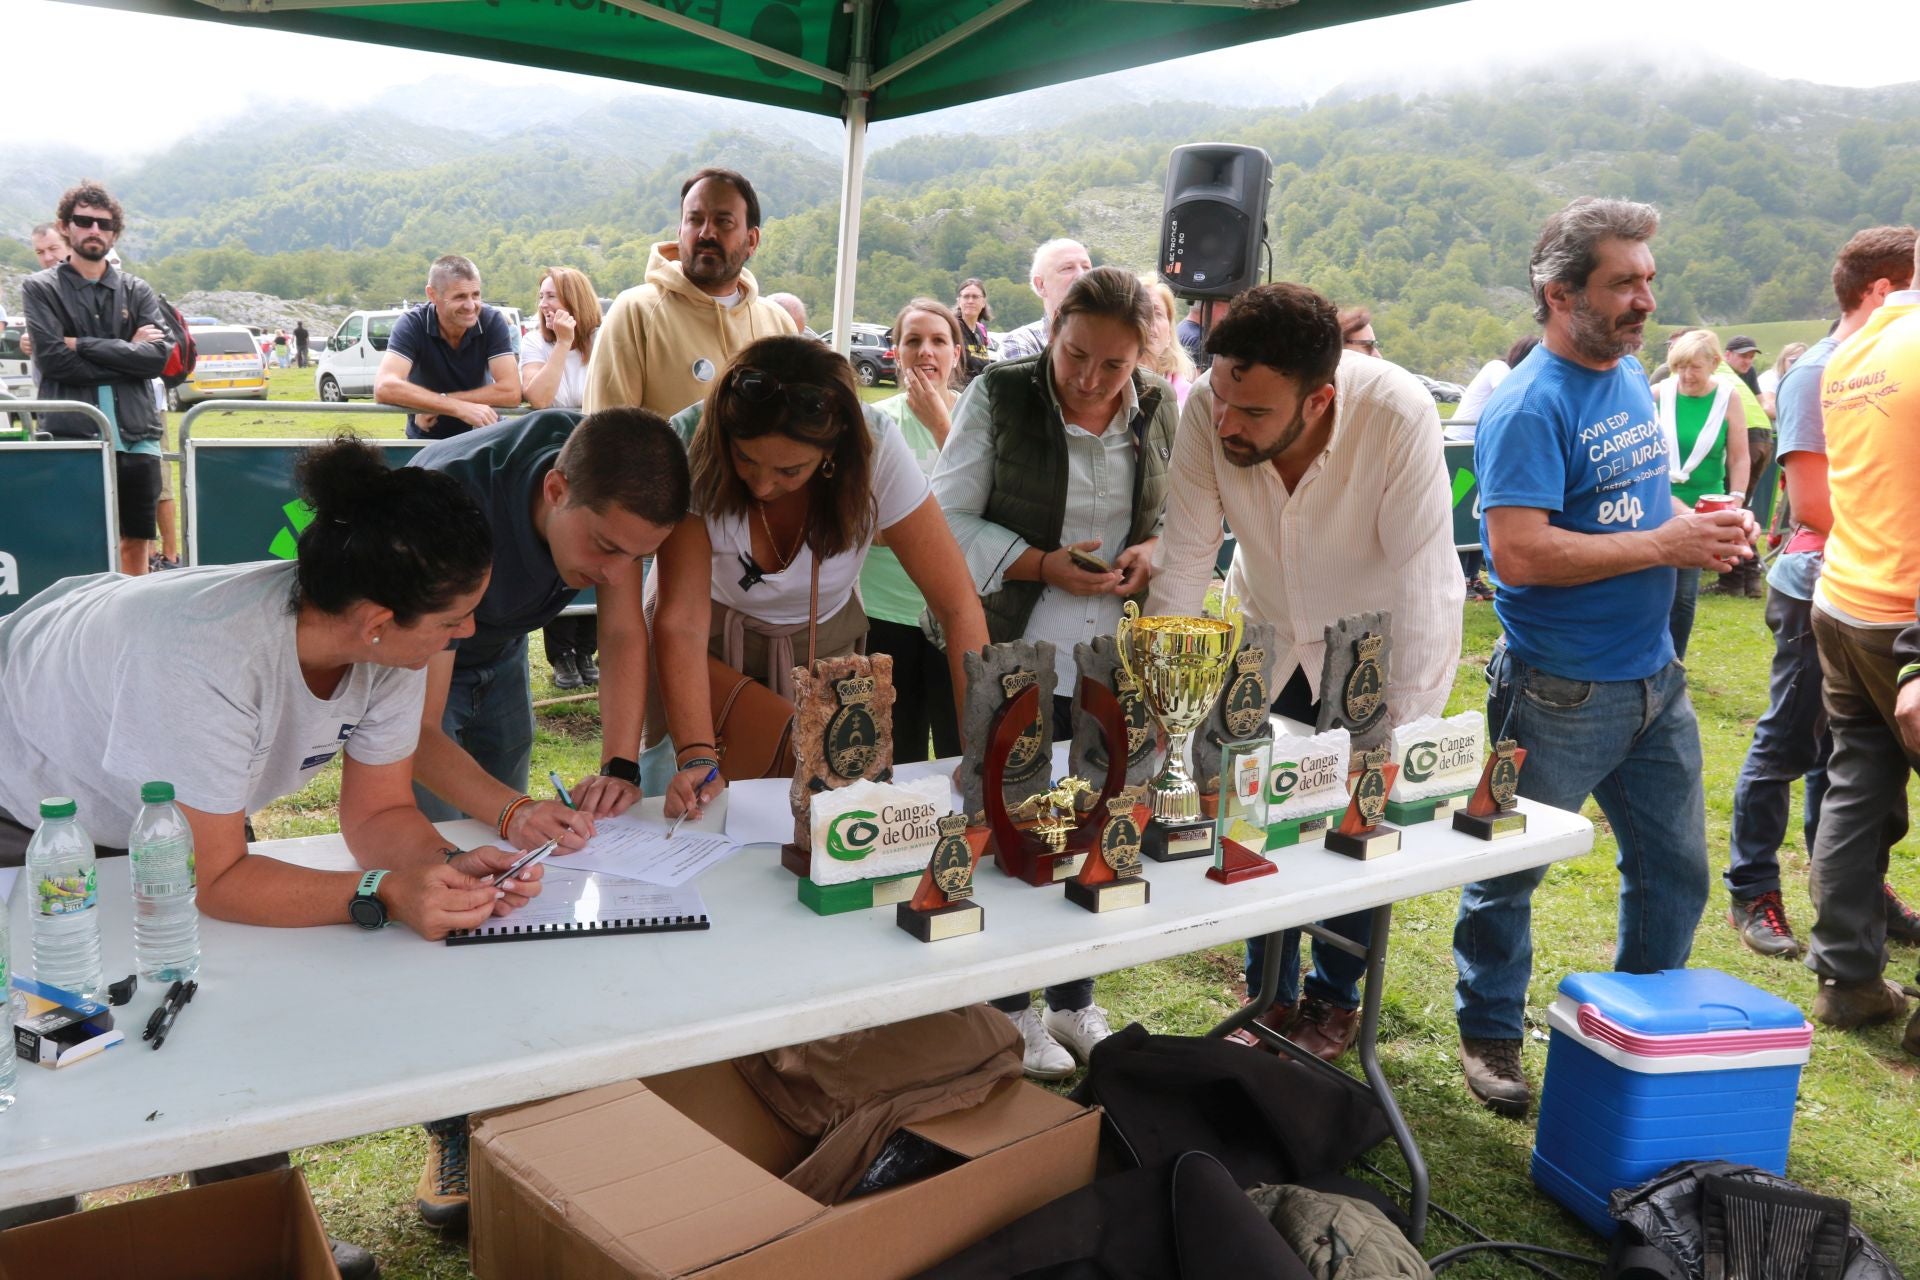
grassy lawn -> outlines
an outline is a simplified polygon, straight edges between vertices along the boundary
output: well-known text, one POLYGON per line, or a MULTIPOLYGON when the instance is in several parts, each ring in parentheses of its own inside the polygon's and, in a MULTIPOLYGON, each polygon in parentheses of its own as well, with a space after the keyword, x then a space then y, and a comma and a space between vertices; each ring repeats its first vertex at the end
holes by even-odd
MULTIPOLYGON (((1409 901, 1398 909, 1381 1037, 1384 1065, 1431 1166, 1435 1204, 1461 1215, 1492 1236, 1603 1254, 1601 1242, 1532 1187, 1527 1170, 1533 1125, 1499 1120, 1470 1102, 1455 1062, 1450 937, 1458 894, 1445 893, 1409 901)), ((1789 1175, 1820 1192, 1852 1201, 1854 1220, 1901 1266, 1920 1268, 1920 1125, 1913 1102, 1920 1064, 1900 1052, 1896 1025, 1849 1034, 1818 1030, 1800 1094, 1789 1175)), ((299 1153, 330 1232, 375 1249, 389 1278, 468 1276, 464 1246, 440 1240, 420 1225, 411 1202, 425 1147, 418 1129, 407 1129, 314 1147, 299 1153)), ((1707 596, 1700 601, 1691 677, 1705 755, 1708 840, 1716 872, 1724 869, 1731 788, 1764 701, 1771 646, 1759 601, 1707 596)), ((1613 840, 1591 805, 1599 832, 1591 855, 1553 867, 1535 901, 1535 973, 1529 1001, 1528 1073, 1537 1083, 1545 1063, 1545 1006, 1564 973, 1610 968, 1617 896, 1613 840)), ((1241 949, 1235 945, 1101 977, 1097 995, 1117 1026, 1137 1019, 1158 1032, 1198 1034, 1237 1005, 1241 949)), ((1813 979, 1797 964, 1762 959, 1743 949, 1724 921, 1725 898, 1716 883, 1694 952, 1694 964, 1719 968, 1808 1008, 1813 979)), ((551 767, 569 779, 597 767, 597 710, 591 701, 552 707, 540 714, 533 776, 551 767)), ((332 830, 338 776, 328 772, 303 792, 258 816, 262 836, 278 837, 332 830)), ((1485 707, 1481 668, 1497 634, 1490 606, 1471 605, 1450 711, 1485 707)), ((1803 935, 1812 920, 1796 809, 1783 861, 1788 906, 1803 935)), ((259 423, 227 417, 207 423, 209 435, 298 435, 268 411, 259 423)), ((1892 879, 1911 900, 1920 900, 1913 839, 1894 852, 1892 879)), ((311 395, 310 374, 276 372, 273 393, 282 400, 311 395)), ((1469 1238, 1436 1218, 1426 1251, 1429 1255, 1469 1238)), ((1914 971, 1915 951, 1896 947, 1890 974, 1904 980, 1914 971)), ((1404 1169, 1390 1143, 1375 1153, 1384 1172, 1403 1178, 1404 1169)), ((352 421, 370 434, 398 434, 399 418, 352 421)), ((555 696, 536 644, 535 698, 555 696)), ((1495 1264, 1467 1262, 1452 1271, 1460 1275, 1503 1275, 1495 1264)))

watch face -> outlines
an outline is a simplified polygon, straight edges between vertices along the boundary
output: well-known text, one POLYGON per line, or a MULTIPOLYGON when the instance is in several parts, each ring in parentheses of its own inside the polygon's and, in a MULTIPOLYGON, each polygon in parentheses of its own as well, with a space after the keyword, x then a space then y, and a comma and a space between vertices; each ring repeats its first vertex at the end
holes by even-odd
POLYGON ((350 905, 350 916, 354 923, 365 929, 379 929, 387 923, 387 911, 378 898, 370 895, 355 896, 350 905))

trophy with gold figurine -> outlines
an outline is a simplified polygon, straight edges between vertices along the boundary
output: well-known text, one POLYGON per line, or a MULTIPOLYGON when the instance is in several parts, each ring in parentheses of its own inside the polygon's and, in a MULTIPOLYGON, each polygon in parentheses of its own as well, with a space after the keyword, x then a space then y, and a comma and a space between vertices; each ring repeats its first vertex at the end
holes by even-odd
POLYGON ((1186 767, 1188 739, 1214 705, 1239 645, 1242 623, 1238 602, 1230 597, 1223 602, 1223 618, 1176 616, 1141 616, 1137 603, 1126 602, 1116 636, 1121 661, 1148 709, 1169 734, 1170 744, 1165 768, 1147 785, 1152 816, 1143 835, 1143 852, 1159 862, 1210 856, 1215 852, 1215 822, 1202 813, 1198 789, 1186 767))

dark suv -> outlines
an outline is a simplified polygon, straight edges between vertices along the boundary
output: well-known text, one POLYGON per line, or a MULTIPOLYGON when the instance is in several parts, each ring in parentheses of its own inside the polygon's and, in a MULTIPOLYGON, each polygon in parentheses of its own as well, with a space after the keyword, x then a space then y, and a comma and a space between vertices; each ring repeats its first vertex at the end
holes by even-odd
MULTIPOLYGON (((848 359, 853 367, 857 382, 863 386, 872 386, 880 382, 897 382, 896 353, 889 330, 880 326, 854 324, 851 329, 851 339, 848 359)), ((835 335, 830 331, 822 336, 822 341, 831 346, 835 335)))

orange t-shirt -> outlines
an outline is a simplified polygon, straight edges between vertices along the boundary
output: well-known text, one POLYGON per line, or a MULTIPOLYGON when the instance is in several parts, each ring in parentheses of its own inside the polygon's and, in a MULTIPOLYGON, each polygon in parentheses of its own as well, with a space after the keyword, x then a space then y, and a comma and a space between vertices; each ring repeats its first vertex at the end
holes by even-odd
POLYGON ((1915 594, 1920 585, 1920 359, 1920 304, 1905 300, 1882 307, 1829 359, 1821 392, 1833 523, 1819 588, 1829 601, 1850 616, 1875 624, 1912 623, 1915 619, 1915 594))

